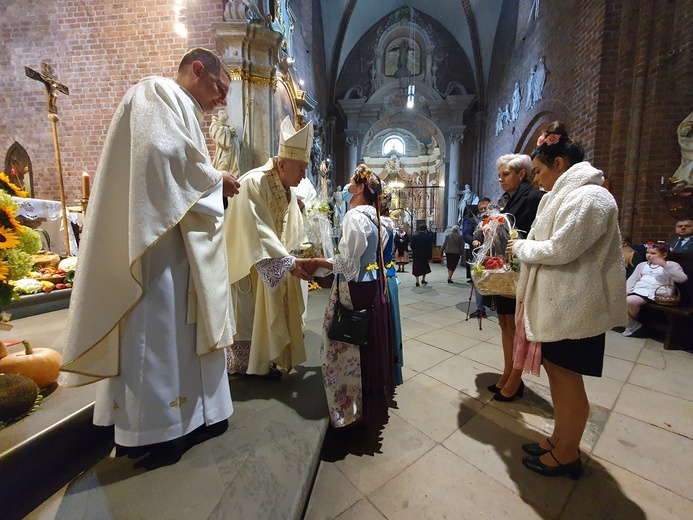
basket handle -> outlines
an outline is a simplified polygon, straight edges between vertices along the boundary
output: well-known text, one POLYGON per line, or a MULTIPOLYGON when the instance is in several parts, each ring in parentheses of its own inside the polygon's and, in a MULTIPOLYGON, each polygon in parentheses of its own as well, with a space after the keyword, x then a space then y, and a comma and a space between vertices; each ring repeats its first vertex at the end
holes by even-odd
POLYGON ((667 290, 664 294, 660 293, 660 295, 664 295, 669 296, 680 297, 680 291, 678 287, 676 285, 672 284, 662 284, 655 289, 655 296, 657 295, 659 290, 663 288, 672 287, 674 290, 674 294, 670 295, 669 294, 667 290))

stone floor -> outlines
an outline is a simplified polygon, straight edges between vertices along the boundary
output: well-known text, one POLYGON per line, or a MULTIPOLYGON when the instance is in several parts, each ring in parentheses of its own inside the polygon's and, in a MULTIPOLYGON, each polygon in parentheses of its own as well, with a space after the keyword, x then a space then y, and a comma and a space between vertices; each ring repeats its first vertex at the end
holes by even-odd
MULTIPOLYGON (((400 295, 405 357, 405 383, 398 388, 389 423, 373 436, 329 432, 304 519, 461 519, 500 518, 586 519, 693 518, 693 384, 693 355, 685 351, 664 351, 660 342, 608 332, 604 378, 585 378, 592 409, 582 448, 588 468, 580 481, 544 478, 527 471, 521 464, 521 443, 541 439, 551 428, 551 406, 546 376, 527 376, 525 398, 509 403, 494 402, 485 387, 495 382, 503 363, 497 318, 484 319, 482 331, 477 321, 465 321, 470 286, 465 283, 464 272, 458 269, 453 286, 445 283, 445 267, 434 263, 428 286, 416 288, 411 273, 401 275, 400 295)), ((297 463, 298 446, 314 440, 324 429, 324 394, 316 370, 318 341, 327 290, 310 293, 306 338, 310 358, 296 378, 309 381, 308 391, 285 391, 279 401, 266 386, 262 392, 231 382, 236 409, 228 434, 189 450, 179 464, 151 472, 136 471, 122 459, 107 459, 29 515, 29 519, 82 518, 224 518, 243 519, 300 517, 300 504, 292 503, 282 509, 257 511, 270 494, 291 503, 292 496, 281 497, 287 480, 299 478, 309 463, 297 463), (276 462, 261 488, 250 489, 238 469, 260 455, 276 462), (281 424, 281 428, 293 427, 298 433, 289 439, 278 436, 272 425, 281 424), (247 509, 230 509, 228 503, 245 502, 247 509), (253 420, 246 407, 253 403, 253 420), (297 401, 316 405, 299 407, 297 401)))
POLYGON ((490 316, 479 329, 477 320, 465 321, 469 291, 463 271, 457 270, 454 285, 445 284, 445 267, 435 264, 427 286, 416 288, 412 274, 401 275, 400 298, 404 340, 405 383, 397 389, 396 404, 388 423, 378 435, 352 440, 329 432, 305 519, 478 519, 482 518, 605 519, 693 519, 693 355, 685 351, 664 351, 661 343, 649 339, 627 338, 615 332, 608 332, 603 378, 585 378, 592 413, 581 446, 588 469, 578 482, 566 478, 546 479, 523 468, 521 444, 544 437, 551 429, 552 410, 546 375, 525 377, 525 398, 509 403, 493 402, 486 386, 495 383, 503 362, 497 318, 490 316))

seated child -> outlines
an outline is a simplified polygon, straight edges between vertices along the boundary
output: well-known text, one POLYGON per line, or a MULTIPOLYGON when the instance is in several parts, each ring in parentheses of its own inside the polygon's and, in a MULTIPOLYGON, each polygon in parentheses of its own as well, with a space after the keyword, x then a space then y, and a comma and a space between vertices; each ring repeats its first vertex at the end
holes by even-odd
MULTIPOLYGON (((668 252, 672 250, 670 245, 664 242, 647 242, 646 262, 639 263, 627 281, 627 300, 629 319, 629 323, 622 334, 629 337, 643 325, 636 320, 642 306, 649 301, 653 303, 656 290, 661 286, 685 282, 688 278, 681 266, 676 262, 666 260, 668 252)), ((670 294, 674 291, 669 287, 666 291, 670 294)))

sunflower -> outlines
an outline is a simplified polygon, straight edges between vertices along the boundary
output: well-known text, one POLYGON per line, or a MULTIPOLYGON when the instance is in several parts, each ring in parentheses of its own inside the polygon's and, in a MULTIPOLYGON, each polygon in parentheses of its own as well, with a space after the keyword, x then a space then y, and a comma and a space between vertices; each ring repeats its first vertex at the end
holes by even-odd
POLYGON ((16 219, 14 210, 8 205, 2 204, 4 205, 0 205, 0 226, 11 230, 15 233, 18 233, 21 229, 21 225, 16 219))
POLYGON ((0 172, 0 188, 11 195, 19 197, 24 198, 28 196, 28 192, 20 189, 20 188, 10 181, 9 177, 7 176, 5 172, 0 172))
POLYGON ((5 265, 1 260, 0 262, 0 282, 2 282, 6 281, 9 274, 9 266, 5 265))
POLYGON ((14 230, 5 227, 0 224, 0 249, 6 250, 16 248, 19 244, 19 239, 17 235, 14 230))

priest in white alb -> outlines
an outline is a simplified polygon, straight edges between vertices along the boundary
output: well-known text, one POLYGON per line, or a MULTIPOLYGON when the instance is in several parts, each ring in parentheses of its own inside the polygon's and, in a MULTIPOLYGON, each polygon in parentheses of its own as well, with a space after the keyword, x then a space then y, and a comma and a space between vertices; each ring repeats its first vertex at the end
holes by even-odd
POLYGON ((87 237, 81 249, 72 298, 60 383, 65 386, 80 386, 98 381, 94 418, 95 425, 115 425, 116 451, 134 457, 149 453, 143 465, 149 468, 176 462, 191 445, 224 432, 233 409, 226 370, 225 347, 230 345, 235 330, 223 230, 223 197, 238 194, 238 182, 231 174, 214 169, 200 125, 204 114, 225 105, 231 79, 221 60, 209 50, 197 48, 188 52, 181 61, 176 80, 149 76, 130 89, 116 110, 107 135, 86 218, 87 237))
POLYGON ((237 329, 233 345, 228 350, 228 372, 268 379, 278 379, 282 374, 280 367, 288 371, 306 359, 301 318, 304 308, 299 279, 312 279, 313 261, 293 257, 291 252, 298 249, 306 237, 295 189, 304 177, 309 162, 313 134, 312 121, 296 132, 288 116, 282 123, 278 154, 261 167, 251 170, 240 177, 240 194, 229 201, 225 226, 228 248, 229 280, 232 285, 237 329))

